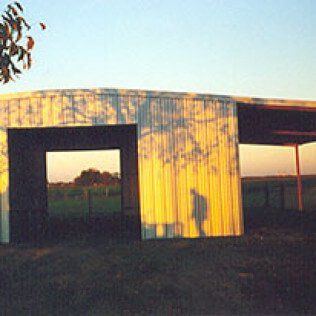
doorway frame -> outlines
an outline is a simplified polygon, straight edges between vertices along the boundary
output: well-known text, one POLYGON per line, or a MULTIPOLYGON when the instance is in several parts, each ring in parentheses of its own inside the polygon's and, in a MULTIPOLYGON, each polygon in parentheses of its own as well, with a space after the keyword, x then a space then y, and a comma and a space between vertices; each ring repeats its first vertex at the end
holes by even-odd
POLYGON ((137 137, 137 125, 133 124, 113 125, 58 127, 14 128, 8 129, 9 173, 10 240, 16 242, 45 239, 45 229, 48 215, 47 194, 46 153, 54 151, 120 149, 121 181, 122 235, 134 239, 141 239, 141 224, 139 204, 138 158, 137 137))

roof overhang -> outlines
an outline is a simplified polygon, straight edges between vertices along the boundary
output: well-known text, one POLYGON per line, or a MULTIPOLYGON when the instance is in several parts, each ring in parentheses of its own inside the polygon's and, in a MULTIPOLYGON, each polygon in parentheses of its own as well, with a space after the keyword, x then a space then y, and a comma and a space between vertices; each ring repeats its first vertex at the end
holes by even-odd
POLYGON ((239 143, 250 144, 281 145, 289 145, 302 144, 316 141, 316 102, 310 101, 271 100, 244 98, 236 98, 238 114, 239 139, 239 143))

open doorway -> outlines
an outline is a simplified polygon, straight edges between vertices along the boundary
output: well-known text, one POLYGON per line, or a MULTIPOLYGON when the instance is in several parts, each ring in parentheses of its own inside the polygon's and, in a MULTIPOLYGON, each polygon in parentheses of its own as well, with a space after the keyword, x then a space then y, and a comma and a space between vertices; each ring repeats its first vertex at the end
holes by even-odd
MULTIPOLYGON (((295 151, 293 146, 244 145, 239 145, 240 159, 240 165, 243 195, 243 204, 244 208, 271 208, 285 210, 297 210, 298 208, 296 164, 295 159, 295 151)), ((300 169, 302 180, 302 199, 304 208, 304 212, 311 212, 316 211, 316 167, 314 159, 316 156, 316 142, 301 145, 299 149, 300 153, 300 169)))
POLYGON ((111 150, 65 151, 46 152, 46 159, 48 227, 52 236, 57 235, 65 235, 89 233, 99 233, 115 235, 119 228, 118 226, 122 215, 122 208, 120 154, 120 150, 116 149, 111 150))
POLYGON ((306 224, 302 215, 314 218, 316 209, 316 168, 313 157, 316 156, 316 143, 310 143, 299 146, 300 155, 301 189, 302 187, 301 195, 303 210, 299 209, 300 202, 298 196, 297 161, 295 154, 296 149, 291 146, 246 145, 239 145, 241 178, 242 190, 242 198, 246 231, 253 228, 274 227, 279 229, 280 227, 293 229, 296 227, 303 227, 302 222, 307 231, 310 223, 306 224))
MULTIPOLYGON (((120 164, 120 211, 111 213, 116 215, 116 220, 104 230, 103 221, 99 220, 100 214, 107 214, 100 208, 91 208, 90 225, 96 230, 103 234, 109 231, 109 227, 119 236, 135 239, 140 239, 140 224, 138 174, 137 143, 137 133, 136 124, 128 125, 95 126, 83 127, 60 127, 42 128, 8 129, 10 184, 10 196, 9 200, 10 206, 10 239, 14 241, 41 240, 47 238, 47 231, 53 231, 47 228, 49 224, 49 196, 48 196, 46 158, 47 154, 52 152, 87 151, 118 150, 120 164)), ((69 233, 77 221, 69 220, 69 233)), ((95 198, 95 206, 99 202, 90 189, 90 199, 95 198)), ((62 163, 59 167, 62 173, 66 173, 67 169, 62 163)), ((76 160, 72 159, 72 164, 76 164, 76 160)), ((79 217, 83 223, 83 217, 79 217)), ((84 205, 83 200, 79 203, 84 205)))
POLYGON ((285 146, 253 145, 239 145, 240 159, 240 166, 243 197, 243 206, 245 210, 251 209, 253 212, 257 210, 279 209, 283 210, 288 209, 297 209, 296 183, 295 168, 295 161, 293 157, 293 148, 285 146))
POLYGON ((316 112, 315 107, 299 106, 294 102, 289 105, 284 102, 278 101, 266 103, 254 99, 249 101, 237 103, 238 111, 238 122, 241 166, 243 202, 244 215, 246 228, 268 226, 295 228, 303 219, 303 214, 307 214, 309 209, 314 210, 315 206, 312 196, 315 191, 315 164, 308 162, 304 156, 305 149, 309 147, 314 158, 316 153, 312 144, 316 139, 316 112), (305 166, 309 166, 309 174, 304 174, 305 166), (243 168, 248 164, 248 172, 243 168))

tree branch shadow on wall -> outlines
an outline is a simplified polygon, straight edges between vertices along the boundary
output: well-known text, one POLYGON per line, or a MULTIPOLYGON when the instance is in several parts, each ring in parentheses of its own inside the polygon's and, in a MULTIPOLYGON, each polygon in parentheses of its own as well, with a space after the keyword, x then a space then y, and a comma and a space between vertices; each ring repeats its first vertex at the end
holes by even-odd
MULTIPOLYGON (((176 93, 174 97, 162 97, 152 92, 140 95, 135 94, 131 95, 122 93, 118 88, 110 91, 106 89, 93 90, 83 89, 76 91, 76 95, 71 95, 72 91, 57 91, 55 97, 44 91, 37 93, 37 97, 30 101, 21 103, 19 99, 9 101, 3 106, 4 110, 18 126, 31 125, 35 127, 42 127, 44 121, 43 117, 44 113, 43 108, 48 106, 50 115, 48 126, 93 125, 124 124, 131 123, 138 124, 138 137, 142 142, 139 151, 145 158, 149 158, 150 151, 145 149, 150 145, 158 148, 157 154, 160 160, 167 164, 172 163, 179 169, 185 168, 187 163, 193 160, 195 165, 208 161, 212 172, 216 173, 218 167, 215 162, 208 160, 215 149, 219 147, 219 137, 208 137, 206 143, 197 138, 197 130, 202 126, 214 127, 220 134, 226 137, 228 146, 234 146, 237 142, 235 133, 231 134, 227 121, 233 114, 230 108, 232 104, 228 98, 215 98, 204 100, 193 94, 186 98, 178 97, 176 93), (211 107, 214 114, 211 118, 202 112, 207 110, 211 107), (158 142, 165 136, 163 147, 158 142), (216 106, 215 102, 220 102, 221 106, 216 106), (224 121, 220 122, 223 117, 224 121)), ((238 167, 238 158, 231 156, 231 166, 227 172, 234 173, 238 167)), ((1 126, 4 130, 7 126, 1 126)), ((6 156, 6 152, 0 154, 6 156)))
MULTIPOLYGON (((41 127, 46 122, 46 126, 98 125, 121 124, 133 123, 138 125, 139 154, 144 160, 151 159, 154 154, 163 164, 172 166, 172 173, 176 175, 190 164, 198 178, 198 165, 207 165, 211 174, 219 174, 219 168, 221 161, 218 152, 220 146, 233 147, 238 143, 236 131, 230 127, 229 120, 237 114, 231 110, 233 105, 229 99, 210 98, 206 100, 197 97, 193 94, 186 98, 174 96, 168 97, 160 97, 151 93, 139 95, 122 94, 120 90, 105 91, 82 90, 82 96, 79 89, 75 97, 68 93, 48 97, 44 91, 41 96, 22 103, 18 100, 6 104, 7 110, 11 118, 16 117, 16 123, 22 127, 27 122, 32 122, 33 127, 41 127), (46 120, 38 118, 47 112, 53 117, 46 120), (46 105, 50 111, 43 111, 46 105), (214 113, 210 116, 204 113, 214 113)), ((195 221, 196 229, 204 236, 203 224, 207 216, 207 200, 197 192, 192 193, 194 202, 200 207, 192 206, 191 218, 195 221)), ((238 158, 233 150, 228 152, 230 163, 224 166, 226 174, 238 174, 239 166, 238 158)), ((164 230, 171 234, 172 230, 176 235, 184 230, 179 228, 178 213, 174 223, 166 223, 164 230)), ((0 150, 0 156, 7 157, 6 148, 0 150)), ((2 126, 4 133, 7 126, 2 126)), ((7 172, 7 170, 0 170, 0 173, 7 172)), ((157 232, 157 227, 152 229, 157 232)))

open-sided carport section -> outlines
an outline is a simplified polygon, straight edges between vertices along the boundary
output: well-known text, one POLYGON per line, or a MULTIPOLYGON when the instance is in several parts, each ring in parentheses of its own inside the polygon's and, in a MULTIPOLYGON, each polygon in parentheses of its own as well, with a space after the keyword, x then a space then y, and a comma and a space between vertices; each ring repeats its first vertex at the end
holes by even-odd
POLYGON ((250 144, 275 145, 284 146, 290 146, 294 148, 293 153, 296 167, 297 183, 297 194, 298 208, 301 212, 304 208, 303 201, 299 148, 300 145, 316 141, 316 102, 268 100, 244 98, 237 99, 238 117, 239 139, 239 143, 250 144))
POLYGON ((117 233, 128 235, 132 238, 140 238, 140 219, 138 197, 137 144, 136 125, 119 125, 114 126, 75 127, 49 128, 8 129, 10 189, 9 195, 10 199, 10 228, 11 240, 16 241, 32 239, 40 240, 45 237, 47 226, 47 190, 46 167, 46 151, 52 151, 109 149, 120 149, 121 154, 122 196, 122 208, 119 226, 122 231, 117 233))

